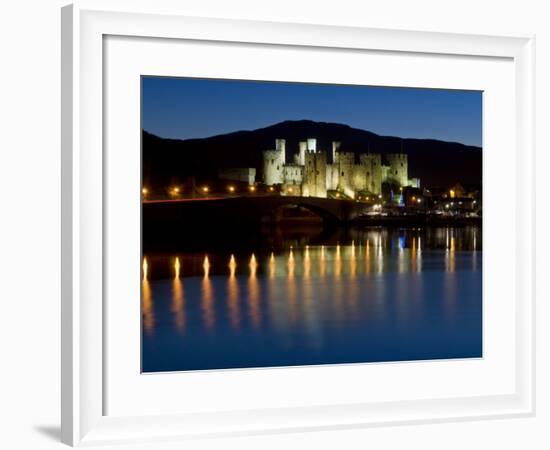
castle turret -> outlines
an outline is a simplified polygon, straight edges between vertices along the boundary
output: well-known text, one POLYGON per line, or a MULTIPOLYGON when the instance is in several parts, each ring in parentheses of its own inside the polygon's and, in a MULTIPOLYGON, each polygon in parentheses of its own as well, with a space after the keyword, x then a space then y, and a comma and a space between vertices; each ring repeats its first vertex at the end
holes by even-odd
POLYGON ((317 139, 315 138, 308 138, 307 141, 307 148, 308 152, 310 152, 315 153, 317 150, 317 139))
POLYGON ((326 152, 307 152, 305 156, 304 174, 303 181, 302 192, 304 196, 320 197, 325 198, 327 195, 327 175, 326 152))
POLYGON ((284 139, 276 139, 276 150, 281 152, 282 154, 281 158, 282 162, 282 164, 285 164, 286 162, 286 140, 284 139))
POLYGON ((305 155, 307 148, 307 141, 300 141, 299 144, 299 152, 298 157, 297 164, 302 165, 306 164, 305 163, 305 155))
POLYGON ((337 189, 344 192, 347 195, 354 198, 355 194, 355 190, 353 186, 353 176, 355 161, 355 154, 351 152, 339 152, 337 155, 337 164, 332 165, 337 169, 337 189))
POLYGON ((381 154, 368 153, 366 154, 360 154, 360 165, 362 166, 365 176, 365 186, 368 191, 374 194, 381 194, 382 176, 382 167, 381 154))
POLYGON ((333 141, 332 144, 332 162, 333 164, 336 162, 337 158, 337 152, 339 151, 341 144, 341 142, 337 141, 333 141))
POLYGON ((263 152, 263 180, 266 185, 282 184, 284 181, 284 168, 286 157, 285 158, 286 146, 286 141, 283 139, 276 139, 276 150, 267 150, 263 152))
POLYGON ((389 166, 387 175, 388 181, 397 183, 399 186, 403 187, 408 185, 408 158, 406 154, 401 153, 397 154, 390 154, 386 155, 389 166))

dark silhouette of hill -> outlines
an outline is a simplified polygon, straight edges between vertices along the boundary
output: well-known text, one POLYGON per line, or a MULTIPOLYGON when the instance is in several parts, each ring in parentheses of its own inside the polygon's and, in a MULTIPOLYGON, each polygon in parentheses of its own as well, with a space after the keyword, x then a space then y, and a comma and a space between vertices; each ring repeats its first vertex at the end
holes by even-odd
POLYGON ((287 161, 292 161, 292 155, 298 152, 298 142, 311 137, 317 138, 317 148, 330 154, 332 141, 341 141, 341 151, 353 152, 357 155, 367 152, 384 154, 402 152, 408 154, 409 168, 409 177, 419 177, 423 186, 447 187, 456 182, 471 185, 481 185, 482 173, 482 148, 450 142, 427 139, 412 139, 378 135, 369 131, 354 128, 341 124, 302 120, 298 121, 286 121, 263 128, 249 131, 241 131, 199 139, 179 140, 161 138, 145 131, 142 132, 144 183, 161 186, 177 179, 182 179, 190 175, 201 177, 214 176, 219 168, 230 167, 256 167, 258 171, 257 180, 261 182, 261 171, 262 151, 274 148, 275 138, 286 138, 287 161))

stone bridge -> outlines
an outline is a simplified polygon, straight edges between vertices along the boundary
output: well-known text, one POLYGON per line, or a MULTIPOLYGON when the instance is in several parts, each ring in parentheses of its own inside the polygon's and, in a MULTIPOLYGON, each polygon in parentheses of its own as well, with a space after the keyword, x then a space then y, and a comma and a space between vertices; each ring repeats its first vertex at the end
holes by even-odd
POLYGON ((368 211, 369 206, 351 200, 341 199, 333 199, 313 197, 289 196, 265 196, 267 197, 246 198, 242 198, 243 204, 246 204, 255 209, 261 214, 263 219, 268 219, 274 222, 278 222, 281 216, 282 208, 289 206, 298 206, 308 210, 320 217, 326 223, 349 222, 368 211))
POLYGON ((276 222, 280 219, 282 208, 286 206, 297 206, 305 208, 317 215, 326 223, 344 223, 353 221, 357 217, 366 213, 370 207, 366 204, 344 199, 334 199, 311 197, 270 195, 252 195, 250 196, 228 197, 218 197, 145 202, 143 206, 143 214, 144 220, 153 221, 165 220, 191 222, 217 221, 221 224, 231 221, 240 222, 246 221, 263 222, 269 221, 276 222))

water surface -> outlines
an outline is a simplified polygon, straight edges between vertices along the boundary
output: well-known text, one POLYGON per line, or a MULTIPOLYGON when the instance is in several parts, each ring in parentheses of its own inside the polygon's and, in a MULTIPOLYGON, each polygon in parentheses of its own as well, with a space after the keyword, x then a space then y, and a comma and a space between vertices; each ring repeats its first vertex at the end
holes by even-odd
POLYGON ((145 372, 414 360, 482 357, 482 275, 481 230, 477 227, 443 228, 371 228, 328 231, 312 230, 287 232, 283 229, 269 229, 247 244, 230 241, 217 250, 197 242, 190 242, 189 249, 158 253, 146 252, 143 261, 142 299, 142 367, 145 372))

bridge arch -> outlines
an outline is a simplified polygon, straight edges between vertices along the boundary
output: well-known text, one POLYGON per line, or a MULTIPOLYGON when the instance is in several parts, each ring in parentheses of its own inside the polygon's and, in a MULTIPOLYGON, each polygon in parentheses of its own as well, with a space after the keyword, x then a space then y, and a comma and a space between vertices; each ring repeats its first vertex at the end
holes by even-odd
MULTIPOLYGON (((291 207, 299 207, 309 211, 321 219, 325 223, 336 223, 342 221, 342 218, 333 211, 328 208, 310 202, 290 199, 276 202, 275 203, 267 202, 266 207, 264 210, 264 217, 268 217, 271 222, 279 222, 281 218, 281 214, 284 208, 291 207)), ((284 200, 284 197, 280 198, 284 200)))

